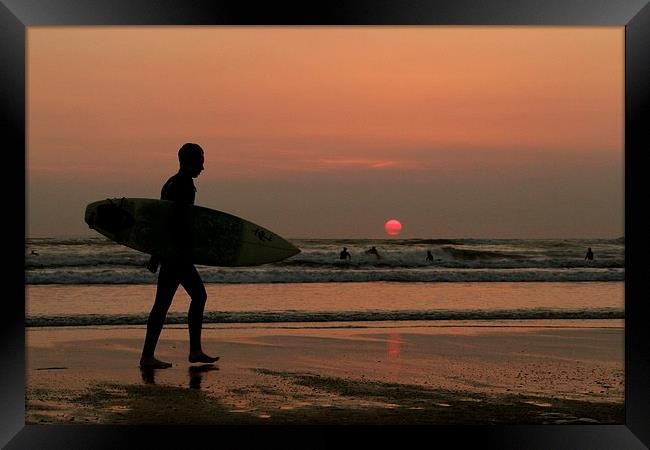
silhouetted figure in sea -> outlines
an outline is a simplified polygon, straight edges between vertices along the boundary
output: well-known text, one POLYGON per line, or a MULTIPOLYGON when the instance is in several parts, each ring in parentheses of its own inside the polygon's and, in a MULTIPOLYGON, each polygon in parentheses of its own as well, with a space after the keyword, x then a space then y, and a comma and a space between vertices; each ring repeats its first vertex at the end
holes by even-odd
POLYGON ((29 254, 36 256, 40 255, 34 250, 31 250, 31 253, 29 254))
POLYGON ((364 253, 369 254, 373 254, 375 255, 377 259, 381 259, 381 257, 375 246, 371 246, 373 247, 369 249, 364 253))
POLYGON ((427 250, 427 252, 426 261, 431 262, 433 261, 433 256, 430 250, 427 250))
POLYGON ((589 261, 593 261, 594 257, 593 251, 592 250, 590 246, 587 251, 586 255, 584 259, 589 261))
MULTIPOLYGON (((155 301, 148 319, 146 336, 140 361, 140 367, 159 368, 171 367, 172 364, 156 359, 154 353, 169 308, 179 285, 183 286, 191 299, 188 315, 189 341, 189 362, 213 363, 220 357, 211 357, 202 352, 201 337, 203 315, 207 294, 202 280, 191 260, 191 255, 187 253, 174 259, 161 259, 153 254, 146 267, 154 274, 160 265, 155 301)), ((177 247, 187 252, 191 251, 191 231, 187 222, 187 208, 194 203, 196 190, 193 181, 203 171, 204 155, 202 148, 195 143, 186 143, 178 150, 180 170, 166 181, 161 191, 161 200, 168 200, 176 202, 178 207, 170 224, 177 247)))
POLYGON ((340 253, 340 259, 342 260, 351 259, 351 255, 348 251, 346 247, 344 247, 342 251, 340 253))

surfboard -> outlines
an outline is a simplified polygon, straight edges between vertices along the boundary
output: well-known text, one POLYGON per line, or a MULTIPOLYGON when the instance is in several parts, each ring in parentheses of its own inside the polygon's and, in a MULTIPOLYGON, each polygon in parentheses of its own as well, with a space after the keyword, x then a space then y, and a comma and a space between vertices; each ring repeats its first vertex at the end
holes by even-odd
POLYGON ((200 206, 164 200, 141 198, 113 198, 93 202, 87 205, 84 219, 88 226, 113 241, 139 251, 157 256, 162 259, 187 259, 198 265, 233 267, 240 266, 253 266, 280 261, 298 254, 300 250, 282 237, 263 227, 239 217, 220 211, 200 206))

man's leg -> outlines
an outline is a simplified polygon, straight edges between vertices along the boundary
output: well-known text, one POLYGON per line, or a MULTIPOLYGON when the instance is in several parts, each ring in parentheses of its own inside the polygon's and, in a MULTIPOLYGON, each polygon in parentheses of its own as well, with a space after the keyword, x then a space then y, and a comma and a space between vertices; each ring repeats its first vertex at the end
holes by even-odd
POLYGON ((154 356, 155 349, 162 330, 165 318, 179 284, 178 274, 174 268, 168 265, 162 264, 160 268, 154 305, 151 310, 147 324, 147 330, 140 363, 141 366, 159 368, 171 367, 171 364, 156 359, 154 356))
POLYGON ((196 362, 211 363, 217 361, 220 357, 211 357, 205 354, 202 349, 201 338, 204 309, 207 298, 205 287, 196 269, 193 265, 188 265, 185 271, 183 270, 180 282, 187 292, 191 299, 188 315, 188 324, 190 344, 189 361, 196 362))

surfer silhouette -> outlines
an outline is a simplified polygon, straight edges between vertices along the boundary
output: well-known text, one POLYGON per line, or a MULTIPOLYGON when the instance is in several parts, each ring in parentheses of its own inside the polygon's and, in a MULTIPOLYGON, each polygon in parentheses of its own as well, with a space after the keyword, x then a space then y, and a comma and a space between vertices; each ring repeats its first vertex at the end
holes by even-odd
POLYGON ((147 330, 139 367, 154 368, 163 368, 172 367, 171 363, 161 361, 153 356, 169 308, 179 285, 183 286, 191 299, 188 315, 188 321, 190 348, 188 362, 213 363, 220 357, 210 357, 202 351, 201 336, 204 309, 207 295, 202 279, 190 259, 191 241, 191 234, 186 221, 186 208, 194 203, 196 190, 193 181, 204 169, 204 152, 198 144, 186 143, 179 149, 178 154, 180 168, 178 172, 167 180, 161 191, 161 200, 168 200, 176 202, 178 207, 171 224, 176 244, 188 253, 173 259, 162 259, 153 254, 147 264, 147 268, 154 273, 160 268, 158 275, 156 295, 147 323, 147 330))
POLYGON ((433 260, 433 256, 430 250, 427 250, 426 262, 427 261, 432 262, 433 260))
POLYGON ((591 261, 594 259, 594 255, 592 250, 590 246, 587 251, 586 255, 584 259, 587 260, 591 261))
POLYGON ((369 249, 364 253, 369 254, 374 254, 377 258, 378 259, 382 258, 381 257, 375 246, 371 246, 373 247, 369 249))
POLYGON ((340 259, 342 260, 351 259, 351 254, 348 252, 346 247, 344 247, 342 251, 340 253, 340 259))

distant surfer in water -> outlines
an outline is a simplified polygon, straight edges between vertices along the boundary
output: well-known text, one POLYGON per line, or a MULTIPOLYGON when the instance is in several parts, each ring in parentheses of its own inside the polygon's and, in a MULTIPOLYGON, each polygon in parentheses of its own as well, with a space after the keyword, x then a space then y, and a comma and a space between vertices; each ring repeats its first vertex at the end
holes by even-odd
POLYGON ((381 257, 375 246, 371 246, 373 247, 369 249, 364 253, 369 254, 373 254, 378 258, 376 259, 381 259, 381 257))
POLYGON ((590 246, 587 251, 586 255, 584 259, 589 261, 593 261, 594 257, 593 251, 592 250, 590 246))
MULTIPOLYGON (((211 357, 202 352, 201 337, 203 315, 207 294, 202 280, 195 267, 188 258, 178 258, 174 260, 160 259, 153 254, 146 266, 153 274, 160 268, 154 305, 149 315, 145 340, 140 361, 140 368, 163 368, 172 367, 171 363, 161 361, 154 357, 155 348, 164 324, 166 315, 179 285, 183 286, 191 299, 188 315, 189 341, 189 362, 214 363, 220 357, 211 357)), ((175 237, 180 248, 190 249, 191 236, 184 219, 184 207, 194 204, 196 190, 193 181, 204 169, 204 152, 198 144, 186 143, 178 150, 180 170, 166 181, 161 191, 161 200, 175 201, 181 209, 171 226, 175 229, 175 237)))
POLYGON ((433 256, 430 250, 427 250, 427 252, 426 261, 431 262, 433 261, 433 256))
POLYGON ((346 247, 344 247, 342 251, 340 253, 340 259, 342 260, 351 259, 351 255, 348 251, 346 247))

